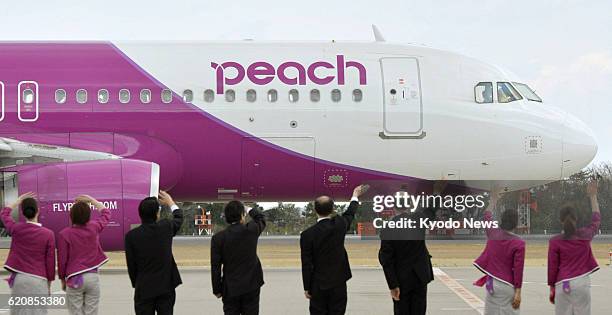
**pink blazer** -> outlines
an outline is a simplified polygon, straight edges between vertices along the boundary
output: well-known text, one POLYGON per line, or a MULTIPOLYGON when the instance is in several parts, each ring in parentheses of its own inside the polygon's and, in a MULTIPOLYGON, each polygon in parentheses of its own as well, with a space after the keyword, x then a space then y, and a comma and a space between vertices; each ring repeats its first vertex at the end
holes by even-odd
MULTIPOLYGON (((486 230, 487 238, 487 242, 483 253, 475 260, 474 265, 484 273, 516 288, 521 288, 522 284, 525 253, 525 242, 517 235, 506 231, 500 228, 489 228, 486 230)), ((486 210, 484 217, 486 221, 492 221, 492 213, 486 210)))
POLYGON ((58 272, 59 278, 64 280, 73 276, 98 268, 108 261, 108 259, 101 247, 99 239, 99 234, 107 225, 111 217, 111 212, 107 209, 102 209, 100 217, 96 220, 92 220, 83 226, 74 225, 64 229, 59 233, 57 246, 58 250, 58 272))
POLYGON ((591 249, 591 241, 596 234, 599 228, 601 220, 601 214, 594 212, 592 216, 591 224, 585 227, 578 229, 576 234, 569 239, 565 239, 563 234, 556 235, 549 241, 548 262, 548 284, 552 286, 563 281, 570 280, 589 274, 598 270, 599 268, 591 249))
POLYGON ((53 281, 55 277, 55 237, 53 232, 39 224, 24 222, 15 222, 11 215, 12 208, 6 207, 0 213, 0 218, 4 224, 5 228, 12 237, 10 251, 4 266, 4 268, 10 271, 29 275, 45 279, 49 281, 53 281))

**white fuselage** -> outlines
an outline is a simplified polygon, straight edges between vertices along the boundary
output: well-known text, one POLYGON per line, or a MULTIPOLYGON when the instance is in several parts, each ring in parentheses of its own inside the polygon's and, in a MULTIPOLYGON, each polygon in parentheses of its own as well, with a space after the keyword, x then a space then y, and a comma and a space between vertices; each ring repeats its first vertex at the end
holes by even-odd
POLYGON ((377 171, 427 179, 490 180, 556 180, 575 172, 588 164, 597 151, 588 127, 553 105, 524 99, 506 103, 498 103, 496 88, 493 103, 480 104, 475 102, 475 86, 480 82, 511 82, 520 81, 496 67, 456 54, 428 48, 377 43, 285 43, 244 41, 237 43, 115 43, 127 55, 162 83, 179 94, 186 90, 193 91, 193 104, 228 124, 247 133, 308 156, 377 171), (273 68, 254 79, 268 79, 268 84, 255 84, 246 73, 240 82, 230 82, 241 74, 236 67, 228 66, 220 70, 219 65, 226 62, 237 62, 247 71, 254 62, 268 62, 273 68), (329 84, 317 84, 308 76, 301 82, 299 67, 279 66, 287 62, 300 63, 308 72, 308 66, 323 61, 335 67, 315 68, 315 78, 330 78, 329 84), (337 58, 340 54, 347 61, 358 61, 367 70, 367 83, 363 84, 358 67, 346 67, 344 84, 339 84, 337 58), (312 139, 312 144, 282 140, 288 137, 312 139), (310 99, 312 89, 319 90, 320 101, 315 102, 310 99), (270 90, 277 90, 278 100, 271 103, 268 96, 270 90), (230 102, 224 97, 228 90, 234 90, 235 100, 230 102), (300 93, 297 102, 289 99, 293 89, 300 93), (362 101, 354 101, 354 90, 361 90, 362 101), (205 90, 214 90, 214 100, 206 99, 205 90), (332 100, 332 93, 336 88, 341 94, 340 100, 332 100), (296 80, 295 84, 282 82, 279 76, 296 80), (228 82, 219 82, 219 70, 228 82))

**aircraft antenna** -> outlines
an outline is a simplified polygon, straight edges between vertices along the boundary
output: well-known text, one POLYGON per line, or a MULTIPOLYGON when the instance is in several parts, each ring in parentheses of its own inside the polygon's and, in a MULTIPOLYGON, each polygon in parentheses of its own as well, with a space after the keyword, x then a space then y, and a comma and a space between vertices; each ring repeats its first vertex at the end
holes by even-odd
POLYGON ((376 43, 377 42, 384 42, 386 41, 384 37, 378 27, 374 24, 372 24, 372 28, 374 35, 376 43))

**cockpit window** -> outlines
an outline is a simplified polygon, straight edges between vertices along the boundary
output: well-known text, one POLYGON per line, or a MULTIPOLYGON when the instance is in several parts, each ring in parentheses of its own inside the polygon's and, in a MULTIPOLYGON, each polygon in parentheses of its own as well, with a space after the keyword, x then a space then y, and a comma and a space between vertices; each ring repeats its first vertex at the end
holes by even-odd
POLYGON ((498 102, 501 103, 507 103, 515 101, 522 99, 522 97, 514 87, 508 82, 498 82, 497 85, 498 102))
POLYGON ((519 91, 522 95, 530 101, 542 102, 542 100, 528 85, 523 83, 513 82, 513 84, 519 91))
POLYGON ((493 103, 493 84, 490 82, 480 82, 474 87, 475 99, 476 103, 493 103))

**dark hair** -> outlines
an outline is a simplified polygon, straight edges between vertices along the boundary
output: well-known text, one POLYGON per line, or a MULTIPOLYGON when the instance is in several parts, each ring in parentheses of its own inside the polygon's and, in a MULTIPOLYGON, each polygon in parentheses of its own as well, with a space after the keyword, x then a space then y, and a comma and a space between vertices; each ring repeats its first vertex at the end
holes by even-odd
POLYGON ((242 218, 243 213, 244 215, 245 208, 241 201, 234 200, 227 203, 224 208, 224 214, 226 222, 230 224, 237 222, 239 222, 242 218))
POLYGON ((569 238, 575 235, 577 228, 576 226, 577 222, 577 212, 575 208, 571 206, 563 206, 560 212, 560 220, 562 224, 563 233, 565 238, 569 238))
POLYGON ((315 201, 314 206, 316 213, 322 216, 326 216, 332 213, 334 208, 334 203, 332 199, 330 197, 326 196, 320 196, 322 197, 318 197, 315 201))
POLYGON ((515 209, 506 209, 502 214, 500 226, 503 230, 510 231, 516 228, 517 227, 519 218, 518 217, 518 211, 515 209))
POLYGON ((160 209, 160 203, 156 197, 147 197, 142 200, 139 205, 139 214, 141 221, 146 222, 151 222, 156 221, 158 213, 160 209))
POLYGON ((36 215, 38 212, 38 205, 37 201, 33 198, 27 198, 22 201, 21 206, 23 215, 28 219, 33 219, 36 215))
POLYGON ((91 214, 91 210, 90 206, 86 202, 78 201, 73 204, 70 210, 70 217, 72 224, 80 225, 84 225, 89 222, 91 214))

